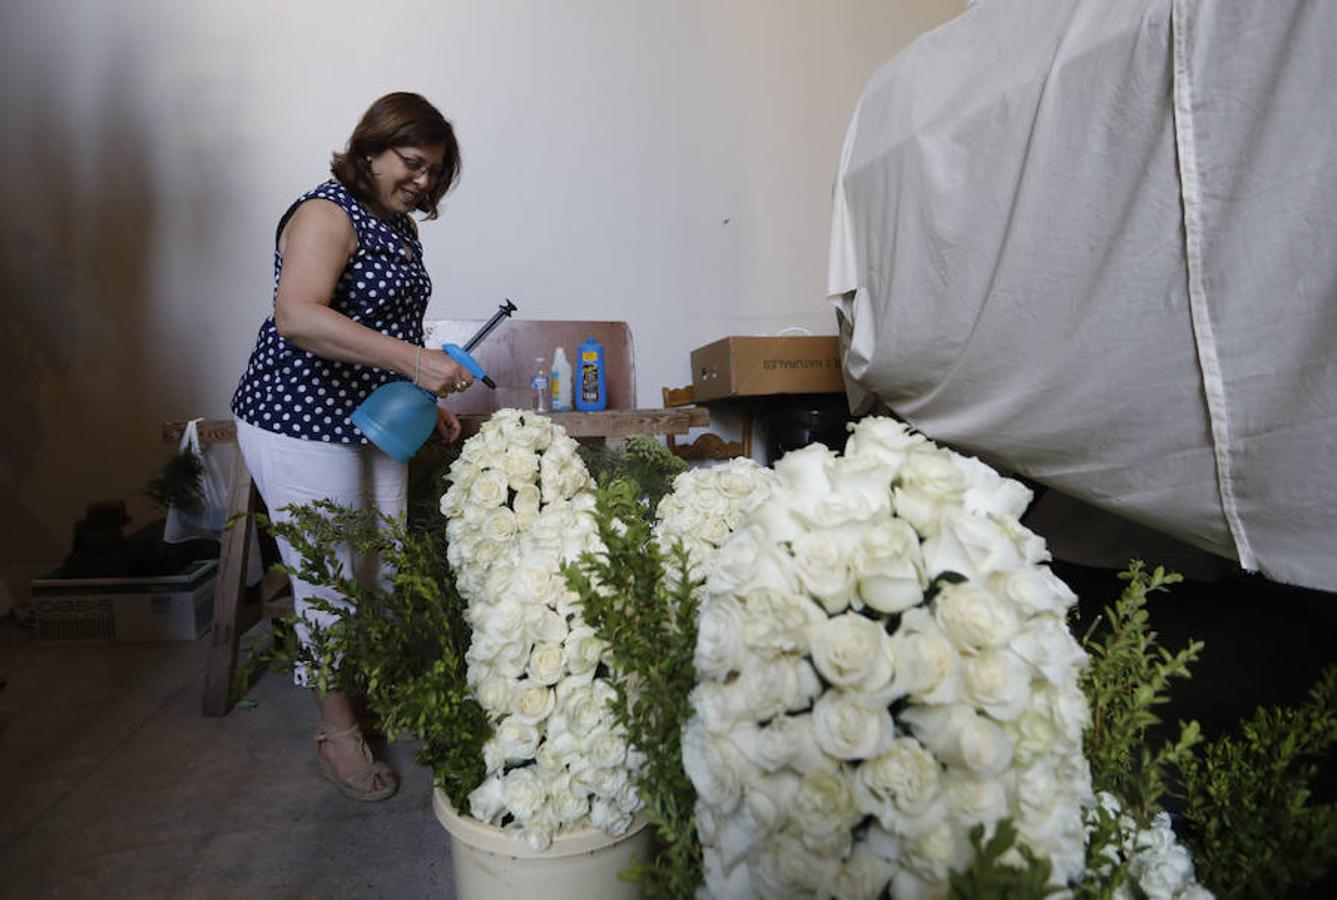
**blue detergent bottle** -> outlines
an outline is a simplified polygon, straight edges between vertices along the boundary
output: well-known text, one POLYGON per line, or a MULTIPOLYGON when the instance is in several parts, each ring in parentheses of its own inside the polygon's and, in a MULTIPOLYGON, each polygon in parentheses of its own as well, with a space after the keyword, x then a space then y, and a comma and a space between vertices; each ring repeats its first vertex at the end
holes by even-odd
POLYGON ((604 347, 591 336, 577 348, 577 363, 573 381, 576 409, 583 411, 595 411, 607 409, 607 402, 604 347))

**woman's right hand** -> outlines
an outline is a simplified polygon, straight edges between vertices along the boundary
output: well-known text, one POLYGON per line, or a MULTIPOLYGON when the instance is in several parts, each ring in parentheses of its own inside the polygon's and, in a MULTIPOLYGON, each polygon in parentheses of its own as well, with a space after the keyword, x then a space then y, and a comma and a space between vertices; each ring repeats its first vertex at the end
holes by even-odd
POLYGON ((444 351, 430 348, 423 348, 415 384, 439 397, 465 390, 475 381, 474 376, 466 369, 457 363, 444 351))

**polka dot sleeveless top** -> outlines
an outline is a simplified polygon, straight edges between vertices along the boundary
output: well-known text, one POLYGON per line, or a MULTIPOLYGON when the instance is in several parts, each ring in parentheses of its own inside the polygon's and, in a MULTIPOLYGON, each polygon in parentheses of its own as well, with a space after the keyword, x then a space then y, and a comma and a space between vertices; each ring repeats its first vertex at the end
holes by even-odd
MULTIPOLYGON (((272 313, 263 323, 245 371, 231 401, 233 416, 260 428, 296 438, 337 443, 369 443, 348 418, 372 390, 389 381, 406 380, 397 373, 369 366, 325 359, 296 346, 279 335, 272 313)), ((423 339, 422 323, 432 285, 422 262, 421 245, 407 216, 397 215, 387 222, 380 219, 340 183, 332 179, 299 197, 281 218, 276 235, 275 264, 275 294, 282 267, 282 257, 277 248, 277 236, 302 202, 315 198, 333 201, 347 213, 356 232, 357 248, 339 278, 329 306, 361 325, 420 346, 423 339)))

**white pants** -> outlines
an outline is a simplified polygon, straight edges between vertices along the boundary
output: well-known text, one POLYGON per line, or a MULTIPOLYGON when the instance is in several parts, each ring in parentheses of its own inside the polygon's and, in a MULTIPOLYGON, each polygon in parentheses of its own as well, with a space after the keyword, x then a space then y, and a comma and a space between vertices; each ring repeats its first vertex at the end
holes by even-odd
MULTIPOLYGON (((391 518, 403 518, 406 509, 407 466, 370 445, 328 443, 280 435, 237 420, 238 445, 272 520, 279 523, 292 518, 284 507, 326 500, 354 509, 375 508, 391 518)), ((324 628, 336 618, 333 614, 311 607, 311 598, 319 596, 336 605, 346 605, 345 599, 294 577, 292 583, 298 637, 304 646, 309 646, 309 630, 302 621, 308 618, 324 628)), ((349 547, 341 546, 338 554, 344 573, 367 585, 385 581, 379 557, 352 557, 349 547)), ((284 564, 300 571, 303 562, 300 556, 287 541, 280 538, 276 541, 284 564)), ((307 684, 307 673, 299 667, 294 677, 298 684, 307 684)))

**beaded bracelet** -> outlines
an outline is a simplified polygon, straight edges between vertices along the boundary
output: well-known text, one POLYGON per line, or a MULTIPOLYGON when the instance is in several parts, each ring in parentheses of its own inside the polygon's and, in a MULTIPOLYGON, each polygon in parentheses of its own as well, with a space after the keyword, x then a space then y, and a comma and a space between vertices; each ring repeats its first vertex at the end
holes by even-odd
POLYGON ((418 382, 420 374, 421 358, 423 349, 420 345, 417 349, 415 360, 415 369, 413 381, 414 387, 418 386, 418 382))

